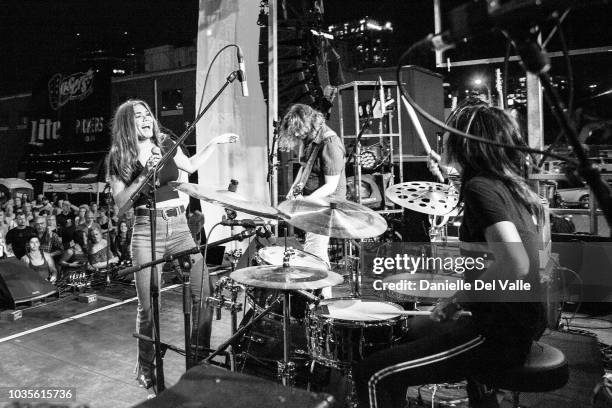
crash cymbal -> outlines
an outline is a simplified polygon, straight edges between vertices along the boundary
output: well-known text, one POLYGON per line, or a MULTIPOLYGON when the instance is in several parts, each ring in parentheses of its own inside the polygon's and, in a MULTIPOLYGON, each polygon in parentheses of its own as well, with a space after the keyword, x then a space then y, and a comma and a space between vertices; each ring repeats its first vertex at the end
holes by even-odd
POLYGON ((336 273, 322 269, 299 266, 287 266, 262 265, 240 269, 235 271, 230 274, 230 278, 239 283, 249 286, 283 290, 300 290, 305 289, 309 290, 322 288, 336 285, 343 282, 342 276, 336 273))
POLYGON ((397 184, 389 187, 385 192, 385 196, 394 203, 404 208, 423 213, 434 215, 446 215, 452 212, 457 206, 459 199, 459 194, 453 185, 448 185, 434 182, 414 181, 397 184))
POLYGON ((305 231, 336 238, 351 238, 355 239, 370 238, 381 235, 387 228, 387 223, 381 215, 362 205, 349 201, 333 198, 305 198, 285 201, 278 206, 280 211, 290 216, 288 223, 305 231))
POLYGON ((271 218, 275 219, 282 218, 279 210, 267 204, 246 198, 238 193, 222 189, 213 189, 200 186, 192 183, 170 182, 170 186, 177 190, 185 193, 192 197, 196 198, 231 209, 237 211, 265 218, 271 218))

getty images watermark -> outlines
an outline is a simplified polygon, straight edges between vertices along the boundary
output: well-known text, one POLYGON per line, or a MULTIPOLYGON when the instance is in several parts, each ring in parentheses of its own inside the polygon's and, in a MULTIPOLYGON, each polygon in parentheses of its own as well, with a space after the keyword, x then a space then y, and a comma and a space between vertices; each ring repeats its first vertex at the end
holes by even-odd
POLYGON ((430 244, 398 243, 389 243, 378 245, 370 245, 364 249, 364 271, 369 272, 372 288, 376 291, 389 291, 416 298, 440 298, 453 296, 456 292, 461 292, 472 300, 489 302, 510 301, 522 302, 543 301, 547 298, 538 274, 539 263, 537 259, 538 249, 531 253, 523 248, 522 244, 497 244, 477 243, 469 244, 462 248, 457 247, 449 248, 434 247, 430 244), (493 253, 502 253, 501 250, 513 254, 518 254, 522 270, 517 270, 513 265, 496 262, 493 253), (528 261, 532 261, 536 267, 532 270, 528 261))

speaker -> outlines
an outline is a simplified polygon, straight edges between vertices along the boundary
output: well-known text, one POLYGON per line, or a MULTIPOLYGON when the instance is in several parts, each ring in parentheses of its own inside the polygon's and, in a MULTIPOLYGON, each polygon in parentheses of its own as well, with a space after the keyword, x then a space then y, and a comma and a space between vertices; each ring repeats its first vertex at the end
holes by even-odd
POLYGON ((17 305, 45 298, 52 295, 57 294, 57 289, 50 283, 42 278, 35 272, 22 262, 14 258, 10 259, 0 260, 0 305, 11 309, 15 309, 17 305))
POLYGON ((176 384, 156 397, 138 404, 133 408, 188 408, 242 408, 246 407, 269 408, 287 408, 291 407, 310 408, 330 408, 334 406, 334 399, 331 395, 311 392, 297 388, 285 387, 275 382, 237 372, 231 372, 215 366, 207 365, 201 365, 192 368, 185 373, 176 384))

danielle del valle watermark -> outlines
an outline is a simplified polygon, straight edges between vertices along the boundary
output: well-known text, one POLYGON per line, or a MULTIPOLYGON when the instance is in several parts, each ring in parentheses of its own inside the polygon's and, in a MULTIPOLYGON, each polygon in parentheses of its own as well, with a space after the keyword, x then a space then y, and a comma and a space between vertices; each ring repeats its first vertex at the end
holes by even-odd
MULTIPOLYGON (((598 301, 600 297, 586 279, 568 283, 567 275, 562 276, 566 268, 558 260, 542 262, 540 258, 542 254, 541 248, 535 242, 531 247, 521 243, 485 243, 458 244, 454 246, 433 245, 429 243, 395 243, 369 244, 363 251, 364 284, 370 286, 374 292, 383 292, 417 300, 435 300, 460 294, 463 300, 479 302, 545 302, 569 300, 598 301)), ((576 247, 563 247, 564 255, 576 252, 576 247)), ((612 282, 604 283, 608 294, 612 292, 612 282)), ((612 273, 609 274, 608 281, 612 281, 612 273)), ((608 273, 612 268, 607 268, 608 273)))

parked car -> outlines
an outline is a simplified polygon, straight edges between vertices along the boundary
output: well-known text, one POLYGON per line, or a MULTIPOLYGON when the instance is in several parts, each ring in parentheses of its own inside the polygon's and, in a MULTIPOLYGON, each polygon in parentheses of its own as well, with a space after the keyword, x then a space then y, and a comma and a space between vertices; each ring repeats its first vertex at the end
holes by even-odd
POLYGON ((564 207, 571 208, 569 207, 589 208, 589 189, 585 185, 580 187, 570 188, 557 189, 556 193, 559 198, 560 207, 564 207))

